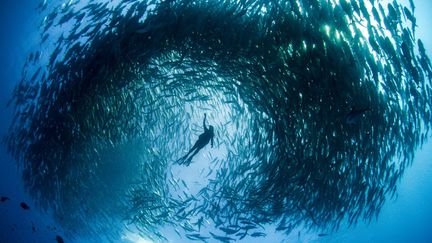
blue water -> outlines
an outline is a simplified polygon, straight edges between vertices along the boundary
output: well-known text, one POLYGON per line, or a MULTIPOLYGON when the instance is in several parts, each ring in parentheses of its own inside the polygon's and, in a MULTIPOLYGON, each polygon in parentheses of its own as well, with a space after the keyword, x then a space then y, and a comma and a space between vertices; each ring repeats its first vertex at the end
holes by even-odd
MULTIPOLYGON (((307 242, 432 242, 432 226, 430 219, 432 215, 432 175, 432 142, 430 142, 417 152, 412 167, 407 169, 398 187, 398 196, 394 199, 388 200, 382 210, 379 218, 369 224, 363 223, 351 228, 342 228, 337 232, 324 237, 317 237, 315 232, 303 233, 298 237, 296 232, 289 236, 269 233, 267 238, 249 239, 244 242, 291 242, 296 241, 307 242)), ((27 52, 36 44, 33 40, 37 39, 37 30, 39 18, 35 9, 36 5, 35 1, 27 0, 18 1, 4 0, 0 4, 0 111, 0 138, 4 135, 8 128, 11 118, 11 110, 6 105, 14 86, 19 79, 27 52)), ((68 237, 60 227, 50 217, 48 212, 40 212, 33 204, 31 200, 24 191, 22 183, 14 161, 5 151, 4 147, 0 145, 0 196, 7 196, 12 200, 0 203, 0 242, 55 242, 56 235, 60 235, 68 242, 68 237), (18 206, 21 201, 29 204, 31 208, 28 212, 18 206)), ((430 4, 418 0, 418 10, 419 27, 430 22, 429 13, 432 9, 430 4)), ((418 35, 423 35, 427 47, 432 47, 431 34, 421 28, 418 35)), ((180 239, 173 234, 167 237, 173 242, 188 242, 184 238, 180 239)), ((85 239, 74 239, 79 242, 85 242, 85 239)))

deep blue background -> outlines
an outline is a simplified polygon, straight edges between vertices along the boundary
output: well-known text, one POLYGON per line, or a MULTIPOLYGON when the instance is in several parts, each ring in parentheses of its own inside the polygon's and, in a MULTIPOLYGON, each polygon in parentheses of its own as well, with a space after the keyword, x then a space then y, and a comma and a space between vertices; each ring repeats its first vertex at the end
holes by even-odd
MULTIPOLYGON (((36 45, 38 37, 37 28, 40 22, 37 13, 35 9, 37 5, 34 0, 2 0, 0 3, 0 108, 0 137, 3 137, 8 128, 11 118, 11 108, 6 106, 14 86, 20 78, 23 64, 30 49, 36 45)), ((55 242, 55 235, 63 233, 58 229, 54 230, 55 225, 35 208, 25 192, 15 163, 5 151, 3 143, 0 147, 0 196, 7 196, 12 200, 0 203, 0 242, 55 242), (27 211, 23 210, 19 205, 22 201, 30 205, 31 209, 27 211)))

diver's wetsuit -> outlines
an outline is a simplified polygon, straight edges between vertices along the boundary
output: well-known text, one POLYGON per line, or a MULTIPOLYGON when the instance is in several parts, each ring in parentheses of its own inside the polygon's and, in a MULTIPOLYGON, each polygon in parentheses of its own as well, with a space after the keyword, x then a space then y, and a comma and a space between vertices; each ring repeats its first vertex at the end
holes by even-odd
POLYGON ((213 147, 214 130, 213 126, 209 125, 209 128, 207 128, 206 123, 206 113, 204 116, 203 125, 204 129, 204 133, 200 135, 199 136, 198 140, 185 156, 178 160, 179 165, 180 164, 184 164, 188 165, 190 164, 193 157, 204 147, 210 142, 211 142, 211 147, 213 147), (188 157, 193 151, 193 153, 188 159, 188 157))

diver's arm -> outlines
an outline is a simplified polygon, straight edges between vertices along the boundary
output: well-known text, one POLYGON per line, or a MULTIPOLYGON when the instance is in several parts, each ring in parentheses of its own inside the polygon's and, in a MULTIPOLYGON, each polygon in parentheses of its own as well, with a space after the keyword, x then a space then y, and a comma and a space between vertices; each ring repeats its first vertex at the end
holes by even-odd
POLYGON ((214 138, 212 136, 211 141, 211 148, 213 148, 214 138))
POLYGON ((203 125, 204 129, 204 133, 205 132, 208 130, 206 126, 206 112, 204 115, 203 125))

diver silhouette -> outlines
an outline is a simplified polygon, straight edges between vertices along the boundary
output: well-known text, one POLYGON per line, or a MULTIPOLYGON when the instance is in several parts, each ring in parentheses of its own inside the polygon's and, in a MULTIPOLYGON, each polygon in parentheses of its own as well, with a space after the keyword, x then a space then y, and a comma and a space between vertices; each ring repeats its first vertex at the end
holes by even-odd
POLYGON ((179 165, 180 164, 185 164, 187 167, 191 162, 192 158, 203 148, 211 141, 211 147, 213 147, 214 130, 213 126, 209 125, 208 129, 206 123, 206 114, 204 114, 204 118, 203 123, 204 131, 205 132, 200 135, 197 141, 187 154, 178 160, 179 165), (190 156, 189 156, 192 152, 194 153, 190 156))

